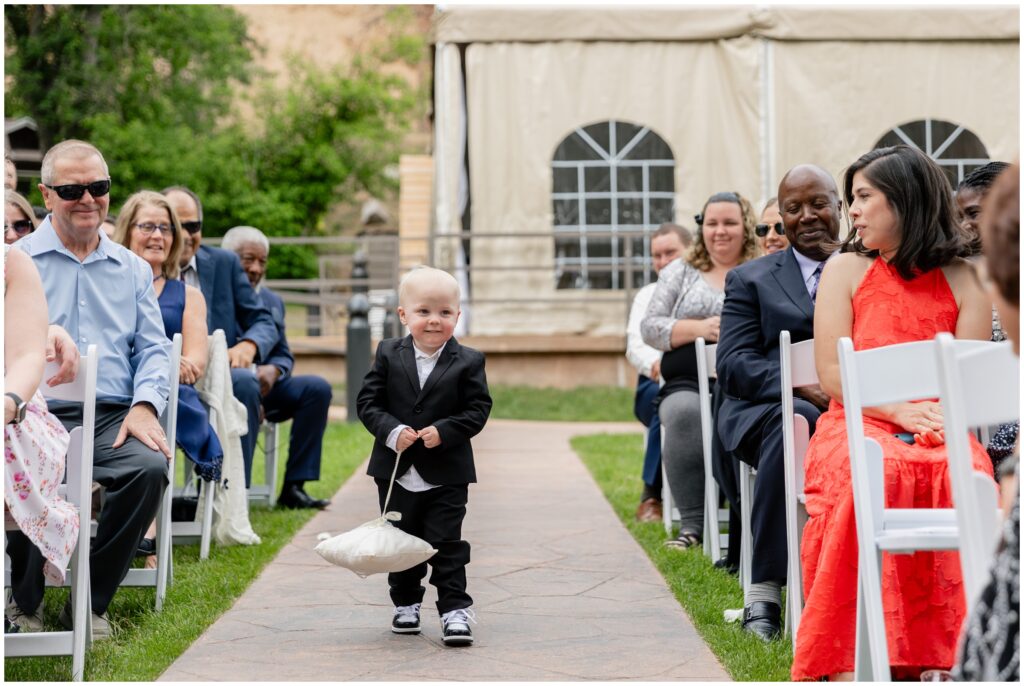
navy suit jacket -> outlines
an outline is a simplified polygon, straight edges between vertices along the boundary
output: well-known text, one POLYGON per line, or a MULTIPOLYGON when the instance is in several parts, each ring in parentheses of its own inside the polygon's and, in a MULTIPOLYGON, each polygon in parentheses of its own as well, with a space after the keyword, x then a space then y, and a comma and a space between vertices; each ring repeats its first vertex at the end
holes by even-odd
POLYGON ((421 390, 411 335, 404 338, 385 339, 378 344, 374 363, 357 397, 358 416, 365 426, 376 438, 366 473, 376 478, 390 479, 394 467, 395 453, 385 445, 391 430, 404 423, 416 431, 434 425, 439 433, 442 444, 429 450, 419 439, 403 453, 396 473, 399 477, 413 465, 426 482, 437 485, 452 485, 476 482, 471 438, 483 429, 492 405, 486 382, 483 353, 460 345, 454 337, 449 340, 421 390))
POLYGON ((236 254, 226 250, 201 245, 196 254, 196 261, 201 289, 207 304, 208 331, 212 332, 219 328, 224 330, 228 348, 246 338, 257 345, 256 361, 263 362, 278 341, 278 331, 269 311, 258 298, 247 277, 236 254))
POLYGON ((734 268, 727 274, 716 361, 718 380, 725 397, 717 416, 718 431, 725 451, 735 451, 751 429, 757 426, 764 414, 781 404, 781 376, 779 352, 780 331, 789 330, 793 343, 813 338, 814 305, 807 291, 799 265, 791 247, 784 251, 756 259, 734 268))
POLYGON ((265 287, 256 293, 261 302, 271 313, 278 335, 278 340, 276 344, 266 357, 262 359, 262 364, 273 364, 281 370, 281 379, 291 374, 294 366, 294 358, 291 352, 286 338, 285 327, 285 306, 280 296, 265 287))

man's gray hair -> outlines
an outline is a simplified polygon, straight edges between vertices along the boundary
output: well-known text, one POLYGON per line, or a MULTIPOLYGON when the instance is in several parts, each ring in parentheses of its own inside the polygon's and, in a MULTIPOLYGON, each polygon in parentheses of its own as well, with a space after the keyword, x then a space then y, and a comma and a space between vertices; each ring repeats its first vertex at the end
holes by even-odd
POLYGON ((54 167, 57 160, 67 157, 79 159, 93 155, 98 156, 102 164, 105 176, 109 177, 109 171, 108 166, 101 152, 93 145, 85 141, 74 139, 69 139, 56 144, 47 151, 43 158, 41 165, 41 180, 44 185, 52 185, 54 181, 54 167))
POLYGON ((254 243, 260 245, 269 253, 270 247, 268 239, 262 231, 254 227, 248 226, 236 226, 227 231, 222 240, 221 247, 225 249, 237 253, 241 246, 247 243, 254 243))

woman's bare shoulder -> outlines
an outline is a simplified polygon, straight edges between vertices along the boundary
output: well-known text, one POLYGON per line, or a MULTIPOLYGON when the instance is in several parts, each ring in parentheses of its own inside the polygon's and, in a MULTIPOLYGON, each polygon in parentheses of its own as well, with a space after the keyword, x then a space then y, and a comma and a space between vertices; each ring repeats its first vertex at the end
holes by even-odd
POLYGON ((825 266, 824 272, 832 274, 836 277, 855 278, 859 278, 865 273, 872 263, 872 259, 852 252, 835 254, 827 262, 825 266))

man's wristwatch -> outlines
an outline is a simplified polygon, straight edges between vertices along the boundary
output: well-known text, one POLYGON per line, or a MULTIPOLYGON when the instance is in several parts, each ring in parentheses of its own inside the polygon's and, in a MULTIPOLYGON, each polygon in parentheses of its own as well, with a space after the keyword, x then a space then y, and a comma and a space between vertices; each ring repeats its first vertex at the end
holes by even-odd
POLYGON ((18 395, 12 392, 5 393, 5 397, 10 397, 14 403, 15 407, 15 413, 11 423, 14 424, 19 424, 25 418, 27 410, 27 403, 21 399, 18 395))

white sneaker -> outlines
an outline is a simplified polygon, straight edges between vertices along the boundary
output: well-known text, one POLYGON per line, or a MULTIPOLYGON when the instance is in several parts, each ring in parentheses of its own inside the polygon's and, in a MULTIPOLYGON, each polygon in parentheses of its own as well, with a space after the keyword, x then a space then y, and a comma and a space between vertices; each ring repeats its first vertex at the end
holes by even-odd
POLYGON ((397 606, 395 609, 392 624, 392 632, 400 634, 420 634, 420 602, 409 606, 397 606))
POLYGON ((6 602, 5 611, 5 616, 10 623, 18 627, 18 633, 39 632, 43 631, 43 603, 41 602, 35 613, 30 614, 23 611, 17 604, 13 598, 12 589, 7 589, 5 598, 6 602))
POLYGON ((469 645, 473 643, 473 635, 468 622, 476 623, 475 612, 470 608, 451 610, 441 616, 441 621, 443 633, 443 642, 447 645, 453 646, 460 645, 469 645))

